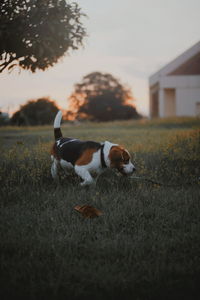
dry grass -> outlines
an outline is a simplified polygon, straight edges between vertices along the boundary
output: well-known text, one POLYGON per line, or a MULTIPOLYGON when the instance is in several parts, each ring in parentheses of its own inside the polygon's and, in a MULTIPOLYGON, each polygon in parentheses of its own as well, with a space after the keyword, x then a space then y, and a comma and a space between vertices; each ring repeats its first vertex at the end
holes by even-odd
POLYGON ((134 158, 138 170, 136 176, 145 176, 169 184, 178 185, 173 187, 153 185, 142 181, 135 181, 119 177, 115 172, 107 171, 99 180, 96 189, 85 189, 78 187, 79 179, 62 175, 60 186, 54 184, 50 175, 50 160, 49 151, 53 138, 52 127, 18 128, 0 128, 1 154, 0 180, 1 184, 1 206, 0 217, 1 239, 0 254, 2 272, 0 276, 1 284, 0 295, 2 299, 20 298, 29 299, 174 299, 197 299, 200 270, 200 218, 199 185, 197 179, 200 175, 200 144, 199 119, 185 118, 181 119, 93 124, 89 123, 77 125, 63 125, 64 134, 69 136, 100 141, 108 140, 126 145, 134 158), (85 219, 73 209, 77 205, 92 205, 103 212, 103 216, 93 219, 85 219))

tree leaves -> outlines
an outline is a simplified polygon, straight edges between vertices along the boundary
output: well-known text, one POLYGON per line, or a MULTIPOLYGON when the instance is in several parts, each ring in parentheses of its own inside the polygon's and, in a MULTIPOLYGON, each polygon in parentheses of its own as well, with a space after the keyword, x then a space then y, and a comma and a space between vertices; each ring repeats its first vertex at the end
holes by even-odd
POLYGON ((53 65, 67 52, 74 50, 81 46, 86 33, 81 21, 83 14, 77 3, 68 4, 63 0, 31 0, 27 1, 23 0, 1 0, 0 5, 0 73, 9 66, 9 58, 11 63, 13 60, 13 55, 16 55, 15 62, 12 66, 17 65, 24 69, 28 69, 34 72, 38 69, 44 70, 53 65), (7 56, 7 60, 5 65, 5 53, 7 56))
POLYGON ((81 83, 76 83, 74 91, 69 98, 70 106, 70 110, 68 114, 71 119, 72 113, 74 113, 74 118, 84 119, 88 119, 96 121, 107 121, 123 119, 139 118, 140 117, 135 108, 133 104, 133 97, 130 89, 123 85, 114 77, 110 74, 106 73, 94 72, 89 74, 84 77, 81 83))
POLYGON ((55 102, 46 98, 41 98, 37 100, 30 100, 24 105, 22 105, 18 111, 14 113, 13 117, 12 115, 11 123, 15 125, 40 125, 51 124, 54 119, 56 114, 58 110, 58 108, 55 102))

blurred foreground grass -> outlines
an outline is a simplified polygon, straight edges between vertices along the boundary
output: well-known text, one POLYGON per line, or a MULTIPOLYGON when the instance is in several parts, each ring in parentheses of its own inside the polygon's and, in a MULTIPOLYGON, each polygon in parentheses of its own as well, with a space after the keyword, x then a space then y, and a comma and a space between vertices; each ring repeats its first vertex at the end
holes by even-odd
POLYGON ((56 185, 52 180, 50 174, 51 162, 49 152, 53 139, 53 131, 51 127, 14 128, 10 127, 0 128, 1 160, 0 176, 1 194, 0 226, 1 234, 0 256, 1 262, 1 284, 0 295, 1 299, 71 299, 197 299, 199 294, 200 262, 200 196, 198 180, 200 173, 200 120, 191 118, 174 119, 150 121, 144 120, 96 124, 90 123, 71 125, 63 125, 63 135, 99 141, 107 140, 125 145, 131 153, 137 168, 137 176, 145 176, 176 187, 171 187, 148 184, 142 181, 135 181, 117 176, 115 172, 108 170, 99 178, 96 188, 85 189, 78 187, 79 179, 74 176, 66 178, 62 173, 60 185, 56 185), (77 205, 89 204, 102 210, 104 215, 96 219, 88 220, 84 219, 72 209, 77 205))

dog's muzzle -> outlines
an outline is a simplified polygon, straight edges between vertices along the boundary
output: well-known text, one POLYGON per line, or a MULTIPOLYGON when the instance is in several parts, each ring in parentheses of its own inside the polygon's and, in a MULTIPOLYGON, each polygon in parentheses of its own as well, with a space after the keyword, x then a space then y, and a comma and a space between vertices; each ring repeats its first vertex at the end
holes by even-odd
POLYGON ((131 175, 136 171, 136 170, 135 166, 131 163, 130 163, 126 165, 124 165, 120 168, 118 169, 121 174, 126 176, 131 175))

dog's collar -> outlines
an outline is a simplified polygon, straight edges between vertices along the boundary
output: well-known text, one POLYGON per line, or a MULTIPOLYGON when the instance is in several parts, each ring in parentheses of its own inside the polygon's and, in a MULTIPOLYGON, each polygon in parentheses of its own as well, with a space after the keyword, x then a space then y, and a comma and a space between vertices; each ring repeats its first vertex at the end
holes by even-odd
POLYGON ((101 146, 101 153, 100 151, 101 155, 101 162, 102 168, 107 168, 107 166, 105 162, 104 155, 104 151, 103 153, 104 147, 104 142, 101 146))

